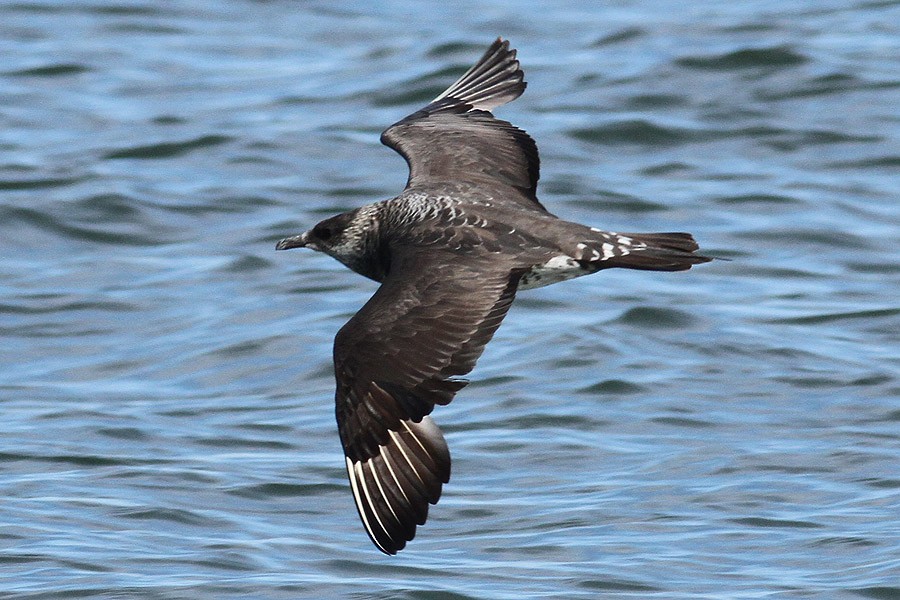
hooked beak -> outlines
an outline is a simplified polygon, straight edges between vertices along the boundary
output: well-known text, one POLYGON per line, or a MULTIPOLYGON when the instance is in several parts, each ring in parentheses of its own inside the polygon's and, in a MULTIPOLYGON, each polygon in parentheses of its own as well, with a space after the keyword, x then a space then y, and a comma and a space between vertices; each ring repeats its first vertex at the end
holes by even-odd
POLYGON ((276 245, 276 250, 283 250, 306 247, 308 238, 307 233, 303 233, 303 234, 290 237, 280 240, 276 245))

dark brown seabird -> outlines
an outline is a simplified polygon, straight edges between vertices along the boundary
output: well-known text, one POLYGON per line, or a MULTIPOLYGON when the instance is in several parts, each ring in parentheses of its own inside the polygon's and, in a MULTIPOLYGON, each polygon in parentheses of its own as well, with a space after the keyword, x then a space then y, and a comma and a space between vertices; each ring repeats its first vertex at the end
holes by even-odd
POLYGON ((470 372, 507 312, 517 290, 536 288, 614 267, 659 271, 681 271, 711 259, 693 253, 699 248, 689 233, 613 233, 562 220, 549 213, 535 197, 540 165, 536 145, 528 133, 494 117, 489 111, 519 97, 526 87, 515 51, 499 37, 473 67, 429 104, 386 129, 380 140, 406 158, 410 171, 406 188, 399 196, 326 219, 305 233, 279 241, 276 250, 305 247, 330 255, 354 271, 382 284, 369 301, 338 331, 334 346, 337 422, 353 496, 364 527, 374 544, 384 553, 396 554, 426 521, 429 505, 437 502, 450 474, 450 453, 441 432, 429 416, 434 406, 448 404, 467 381, 461 377, 470 372))

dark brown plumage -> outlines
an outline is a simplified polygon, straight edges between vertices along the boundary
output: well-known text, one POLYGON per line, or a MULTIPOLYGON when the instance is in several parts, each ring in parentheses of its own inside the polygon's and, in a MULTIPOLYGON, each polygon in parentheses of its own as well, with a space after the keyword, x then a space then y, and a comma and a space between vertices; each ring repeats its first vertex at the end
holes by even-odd
POLYGON ((304 234, 281 240, 276 249, 306 247, 327 253, 356 272, 382 283, 376 293, 338 333, 334 345, 337 420, 353 496, 367 533, 381 551, 394 555, 413 537, 450 476, 450 454, 442 435, 429 416, 435 406, 449 403, 466 382, 461 377, 469 373, 503 319, 518 290, 542 286, 613 267, 666 271, 684 270, 710 259, 693 253, 699 248, 689 233, 625 234, 605 231, 558 219, 541 205, 535 196, 540 164, 535 142, 523 131, 495 117, 488 111, 518 97, 526 89, 523 74, 508 42, 498 39, 469 71, 430 104, 388 128, 380 139, 407 159, 411 174, 402 195, 326 219, 304 234))

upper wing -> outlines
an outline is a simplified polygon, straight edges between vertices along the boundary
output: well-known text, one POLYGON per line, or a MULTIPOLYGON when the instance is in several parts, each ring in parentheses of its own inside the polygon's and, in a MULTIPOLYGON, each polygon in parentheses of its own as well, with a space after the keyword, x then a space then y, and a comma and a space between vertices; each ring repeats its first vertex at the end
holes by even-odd
POLYGON ((531 209, 545 210, 536 197, 536 188, 539 177, 539 158, 536 145, 528 134, 505 121, 496 119, 489 111, 520 96, 526 87, 515 51, 509 48, 509 42, 498 38, 478 62, 457 81, 428 105, 388 128, 381 136, 381 141, 401 154, 407 160, 410 170, 407 188, 439 183, 470 183, 531 209))
POLYGON ((385 553, 394 554, 415 536, 415 526, 425 522, 429 503, 435 504, 450 474, 450 454, 441 432, 428 416, 435 404, 447 404, 467 382, 458 378, 470 371, 505 315, 513 299, 519 277, 485 260, 473 259, 467 263, 459 257, 420 248, 414 253, 397 253, 388 277, 369 301, 340 331, 335 339, 334 358, 337 383, 336 414, 352 490, 361 519, 373 543, 385 553))

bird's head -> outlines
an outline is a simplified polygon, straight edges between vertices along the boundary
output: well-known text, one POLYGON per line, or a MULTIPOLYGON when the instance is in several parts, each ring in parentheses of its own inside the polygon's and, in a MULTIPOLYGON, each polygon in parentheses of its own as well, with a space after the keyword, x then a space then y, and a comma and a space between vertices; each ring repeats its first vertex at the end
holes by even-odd
POLYGON ((307 232, 280 240, 276 246, 276 250, 284 250, 296 248, 309 248, 313 250, 324 252, 337 258, 336 254, 343 254, 352 249, 356 246, 355 240, 360 237, 352 226, 353 220, 353 213, 345 213, 325 220, 319 223, 307 232))
POLYGON ((276 245, 276 250, 285 250, 295 248, 307 248, 327 254, 345 265, 352 270, 365 276, 380 280, 376 275, 377 268, 373 269, 372 260, 379 260, 377 206, 369 205, 364 207, 325 219, 304 233, 280 240, 276 245))

